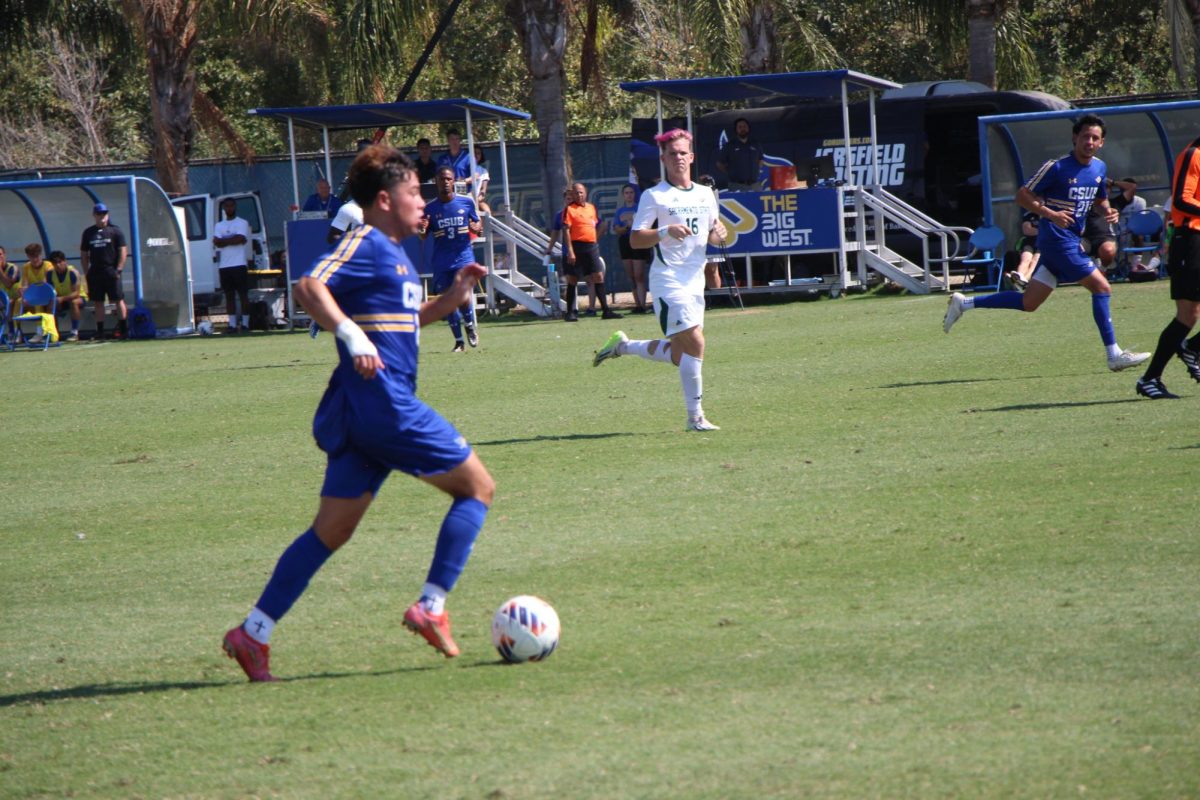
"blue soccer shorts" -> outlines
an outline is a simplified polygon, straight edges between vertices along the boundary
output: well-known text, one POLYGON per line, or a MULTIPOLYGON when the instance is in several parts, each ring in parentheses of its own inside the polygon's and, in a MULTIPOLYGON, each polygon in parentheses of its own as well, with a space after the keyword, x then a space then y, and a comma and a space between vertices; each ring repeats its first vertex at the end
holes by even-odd
POLYGON ((1044 247, 1039 242, 1040 259, 1032 279, 1054 288, 1061 283, 1076 283, 1090 275, 1096 268, 1078 244, 1069 242, 1059 246, 1044 247))
POLYGON ((392 423, 377 425, 366 424, 360 421, 348 422, 347 445, 329 456, 321 497, 358 498, 365 492, 376 494, 391 471, 398 470, 417 477, 447 473, 463 463, 470 455, 471 449, 463 436, 431 407, 418 400, 409 407, 413 413, 406 413, 403 428, 392 423))

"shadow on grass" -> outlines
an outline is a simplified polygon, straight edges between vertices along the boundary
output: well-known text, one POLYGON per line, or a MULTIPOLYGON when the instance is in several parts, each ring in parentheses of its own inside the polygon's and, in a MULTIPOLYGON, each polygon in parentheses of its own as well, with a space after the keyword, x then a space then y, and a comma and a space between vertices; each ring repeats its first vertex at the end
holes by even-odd
POLYGON ((1015 380, 1012 378, 1001 378, 994 377, 990 378, 952 379, 895 383, 882 385, 877 387, 867 387, 877 389, 893 389, 963 384, 969 384, 998 381, 1006 381, 1015 380))
POLYGON ((501 445, 555 441, 576 441, 601 439, 639 435, 628 432, 613 432, 611 433, 589 434, 539 435, 535 436, 500 440, 478 441, 471 441, 472 446, 480 446, 501 445))
MULTIPOLYGON (((237 678, 232 680, 210 681, 188 681, 88 684, 72 687, 6 695, 0 695, 0 708, 25 704, 33 704, 64 700, 112 697, 135 694, 148 694, 167 691, 208 689, 240 685, 248 682, 243 679, 237 678)), ((427 671, 437 668, 430 666, 423 666, 361 672, 326 672, 278 678, 278 683, 345 678, 378 677, 427 671)))
POLYGON ((1033 410, 1043 410, 1115 405, 1137 403, 1143 402, 1136 397, 1127 399, 1113 400, 1081 401, 1074 402, 1018 404, 993 408, 973 408, 965 409, 962 413, 986 413, 1033 410))
POLYGON ((263 364, 228 367, 223 368, 231 371, 244 370, 285 369, 310 367, 329 368, 335 362, 322 360, 316 362, 298 361, 282 364, 263 364))

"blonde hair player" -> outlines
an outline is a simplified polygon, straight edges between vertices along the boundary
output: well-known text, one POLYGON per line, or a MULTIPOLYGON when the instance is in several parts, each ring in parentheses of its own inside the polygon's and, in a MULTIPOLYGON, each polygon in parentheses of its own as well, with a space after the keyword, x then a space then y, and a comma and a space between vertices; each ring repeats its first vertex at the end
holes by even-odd
POLYGON ((720 245, 726 238, 726 229, 720 220, 717 200, 711 188, 692 182, 691 168, 694 158, 691 133, 674 128, 656 137, 666 178, 642 194, 633 222, 629 241, 634 248, 653 248, 654 256, 650 268, 649 287, 664 339, 630 340, 623 331, 616 331, 594 356, 593 365, 627 354, 677 366, 687 412, 686 431, 711 431, 720 429, 706 419, 702 406, 703 385, 702 372, 705 344, 703 329, 706 251, 709 244, 720 245))

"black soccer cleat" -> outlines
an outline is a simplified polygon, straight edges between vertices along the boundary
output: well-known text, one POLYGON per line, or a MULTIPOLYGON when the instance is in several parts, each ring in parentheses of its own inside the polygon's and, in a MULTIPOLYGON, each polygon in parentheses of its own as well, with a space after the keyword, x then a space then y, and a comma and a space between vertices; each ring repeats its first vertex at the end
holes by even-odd
POLYGON ((1165 386, 1160 378, 1153 378, 1151 379, 1138 379, 1136 386, 1136 393, 1153 400, 1164 399, 1179 399, 1179 396, 1170 392, 1165 386))
POLYGON ((1200 355, 1185 344, 1180 346, 1176 354, 1185 366, 1190 377, 1195 381, 1200 382, 1200 355))

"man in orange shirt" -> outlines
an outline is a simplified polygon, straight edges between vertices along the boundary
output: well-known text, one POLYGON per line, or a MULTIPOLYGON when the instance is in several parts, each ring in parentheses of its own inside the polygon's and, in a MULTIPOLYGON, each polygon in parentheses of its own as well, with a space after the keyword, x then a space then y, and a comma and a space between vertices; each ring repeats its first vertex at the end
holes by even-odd
POLYGON ((1176 315, 1161 333, 1156 349, 1143 376, 1136 384, 1137 394, 1153 399, 1175 399, 1179 397, 1167 390, 1161 379, 1164 370, 1172 355, 1178 355, 1192 379, 1200 383, 1200 333, 1190 339, 1186 338, 1200 317, 1200 138, 1196 138, 1180 153, 1175 162, 1170 202, 1173 231, 1167 259, 1171 298, 1175 301, 1176 315))
POLYGON ((612 311, 608 305, 604 282, 603 266, 599 255, 598 236, 603 234, 605 226, 599 215, 595 206, 587 201, 587 189, 580 181, 572 185, 573 192, 572 199, 563 212, 563 226, 567 233, 567 246, 564 271, 567 281, 565 321, 577 321, 576 302, 578 278, 583 277, 593 285, 601 306, 603 319, 618 319, 624 316, 612 311))

